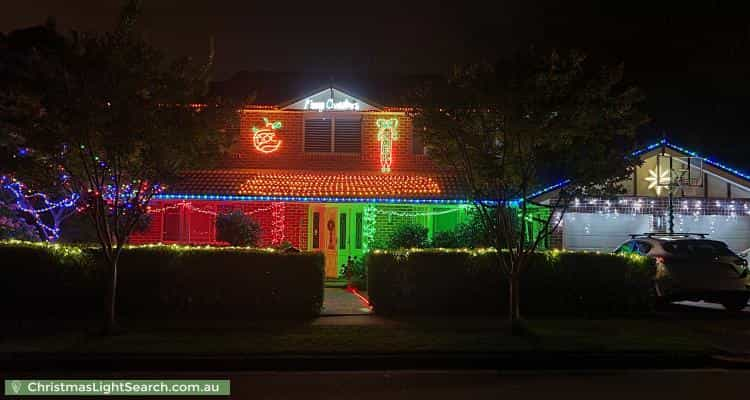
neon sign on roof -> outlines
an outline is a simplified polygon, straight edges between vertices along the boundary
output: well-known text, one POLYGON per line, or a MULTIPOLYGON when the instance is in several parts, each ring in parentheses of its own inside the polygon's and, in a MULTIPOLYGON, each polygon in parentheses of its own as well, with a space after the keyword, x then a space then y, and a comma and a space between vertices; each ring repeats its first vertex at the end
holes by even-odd
POLYGON ((327 111, 359 111, 360 109, 359 103, 356 100, 352 101, 345 99, 341 101, 335 101, 332 97, 324 101, 315 101, 310 98, 305 100, 304 107, 305 110, 317 110, 318 112, 327 111))

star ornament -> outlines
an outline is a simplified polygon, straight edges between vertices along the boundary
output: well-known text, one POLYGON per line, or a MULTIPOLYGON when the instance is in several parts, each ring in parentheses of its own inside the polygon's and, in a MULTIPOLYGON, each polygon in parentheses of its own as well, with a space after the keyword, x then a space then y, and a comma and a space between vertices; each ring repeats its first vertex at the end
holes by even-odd
POLYGON ((643 179, 649 182, 648 190, 654 189, 657 195, 661 195, 661 191, 664 185, 668 185, 671 179, 670 175, 670 171, 666 170, 661 173, 659 177, 657 174, 656 170, 649 170, 649 176, 643 179))

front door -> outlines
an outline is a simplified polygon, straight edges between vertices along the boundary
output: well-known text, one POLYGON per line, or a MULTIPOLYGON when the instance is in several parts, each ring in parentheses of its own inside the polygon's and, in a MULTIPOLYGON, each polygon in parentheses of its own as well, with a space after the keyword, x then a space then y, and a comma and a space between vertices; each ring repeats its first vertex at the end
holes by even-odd
POLYGON ((359 258, 363 256, 363 205, 340 204, 315 204, 310 207, 310 229, 309 234, 311 239, 309 249, 313 251, 321 251, 325 258, 325 270, 326 278, 337 278, 343 267, 347 263, 349 256, 359 258))
POLYGON ((321 222, 321 236, 322 248, 325 258, 325 273, 327 278, 334 278, 338 277, 338 250, 339 244, 338 225, 338 208, 334 206, 326 206, 323 211, 323 218, 321 222))

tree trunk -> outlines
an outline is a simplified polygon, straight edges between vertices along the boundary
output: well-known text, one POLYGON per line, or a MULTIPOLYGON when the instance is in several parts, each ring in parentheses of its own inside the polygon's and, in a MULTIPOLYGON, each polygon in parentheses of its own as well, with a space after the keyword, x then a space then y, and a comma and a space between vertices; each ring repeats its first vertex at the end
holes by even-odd
POLYGON ((111 274, 109 278, 108 292, 106 312, 106 323, 104 331, 105 335, 111 335, 116 333, 118 329, 116 319, 116 305, 117 283, 117 271, 118 257, 114 256, 110 264, 110 272, 111 274))
POLYGON ((523 330, 520 312, 520 281, 518 273, 513 273, 509 278, 509 320, 511 327, 512 334, 522 334, 523 330))

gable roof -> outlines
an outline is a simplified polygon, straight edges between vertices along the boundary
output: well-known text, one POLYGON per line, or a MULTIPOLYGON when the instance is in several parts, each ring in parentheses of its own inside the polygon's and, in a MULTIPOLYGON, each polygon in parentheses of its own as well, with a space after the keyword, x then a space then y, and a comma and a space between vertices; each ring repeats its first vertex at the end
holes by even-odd
MULTIPOLYGON (((668 141, 669 140, 664 139, 646 146, 631 153, 632 156, 638 156, 642 158, 646 158, 659 152, 663 149, 673 153, 677 153, 686 156, 697 157, 703 159, 704 164, 708 164, 709 168, 704 168, 705 172, 724 180, 730 181, 736 185, 750 190, 750 174, 744 172, 708 157, 704 157, 695 152, 668 141)), ((541 189, 529 196, 529 198, 537 198, 567 185, 571 182, 570 178, 541 189)))
POLYGON ((388 72, 364 71, 349 74, 311 71, 288 72, 268 71, 240 71, 227 79, 211 82, 211 94, 249 105, 268 106, 276 106, 287 104, 290 99, 299 99, 309 93, 315 93, 332 86, 336 88, 347 88, 346 92, 370 104, 391 107, 408 106, 408 96, 413 90, 426 84, 440 81, 440 76, 427 74, 396 74, 388 72), (357 95, 366 93, 366 97, 357 95))
MULTIPOLYGON (((331 85, 319 90, 315 91, 310 94, 287 101, 279 104, 279 108, 289 110, 310 110, 310 102, 320 103, 326 106, 329 100, 334 104, 340 104, 345 102, 349 105, 354 105, 353 111, 379 111, 384 107, 371 101, 365 99, 360 96, 355 96, 346 91, 335 86, 331 85)), ((324 111, 330 111, 334 108, 328 108, 324 111)))

